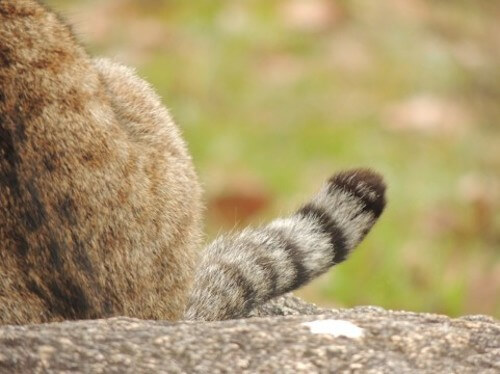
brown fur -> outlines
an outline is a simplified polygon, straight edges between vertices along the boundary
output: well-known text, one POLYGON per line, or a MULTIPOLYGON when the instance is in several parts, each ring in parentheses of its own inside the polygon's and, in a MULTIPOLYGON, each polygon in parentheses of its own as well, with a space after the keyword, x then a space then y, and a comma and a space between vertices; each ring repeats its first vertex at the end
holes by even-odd
POLYGON ((176 319, 181 314, 191 282, 200 232, 200 188, 186 147, 169 115, 151 89, 128 69, 105 61, 92 61, 75 40, 70 30, 51 12, 37 2, 29 0, 0 0, 0 323, 32 323, 71 319, 127 315, 141 318, 176 319))

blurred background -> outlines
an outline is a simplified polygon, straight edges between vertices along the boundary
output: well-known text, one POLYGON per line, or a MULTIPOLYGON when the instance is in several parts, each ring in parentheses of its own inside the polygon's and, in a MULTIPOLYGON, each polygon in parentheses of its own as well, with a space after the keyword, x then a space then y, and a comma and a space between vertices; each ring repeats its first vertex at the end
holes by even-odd
POLYGON ((206 192, 208 239, 225 230, 265 221, 274 216, 291 211, 311 195, 332 172, 348 167, 367 166, 384 173, 389 186, 387 210, 368 238, 346 262, 298 292, 304 298, 326 306, 350 306, 372 304, 384 307, 460 315, 467 313, 487 313, 500 318, 500 88, 500 2, 488 0, 427 1, 423 0, 344 1, 336 0, 202 0, 198 1, 124 0, 49 0, 74 26, 76 32, 92 54, 111 57, 137 68, 138 74, 153 85, 171 111, 188 142, 206 192))

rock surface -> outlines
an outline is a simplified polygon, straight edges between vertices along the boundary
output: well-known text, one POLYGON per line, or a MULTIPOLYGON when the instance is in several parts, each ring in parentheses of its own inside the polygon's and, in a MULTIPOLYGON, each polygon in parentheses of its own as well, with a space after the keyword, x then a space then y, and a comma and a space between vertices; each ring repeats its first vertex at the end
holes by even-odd
POLYGON ((256 317, 248 319, 206 323, 200 322, 178 322, 146 321, 122 317, 102 320, 77 321, 40 325, 0 326, 0 373, 86 372, 91 373, 203 373, 244 372, 310 373, 321 372, 352 373, 500 373, 500 322, 488 316, 470 316, 454 319, 439 315, 385 310, 377 307, 360 307, 352 309, 320 309, 288 295, 268 304, 255 313, 256 317))

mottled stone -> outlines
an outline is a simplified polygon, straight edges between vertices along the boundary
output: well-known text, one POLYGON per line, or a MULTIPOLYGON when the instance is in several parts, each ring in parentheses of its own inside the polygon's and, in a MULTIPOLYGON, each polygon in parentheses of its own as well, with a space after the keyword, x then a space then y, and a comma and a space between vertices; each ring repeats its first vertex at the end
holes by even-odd
POLYGON ((351 309, 321 309, 290 296, 286 296, 268 304, 255 313, 261 317, 219 322, 180 322, 148 321, 121 317, 102 320, 90 320, 36 325, 0 327, 0 373, 52 372, 127 373, 179 373, 268 372, 287 373, 295 372, 347 373, 500 373, 500 322, 488 316, 469 316, 453 319, 440 315, 386 310, 376 307, 359 307, 351 309), (331 331, 339 326, 357 333, 353 334, 331 331), (333 320, 328 322, 313 323, 320 320, 333 320))

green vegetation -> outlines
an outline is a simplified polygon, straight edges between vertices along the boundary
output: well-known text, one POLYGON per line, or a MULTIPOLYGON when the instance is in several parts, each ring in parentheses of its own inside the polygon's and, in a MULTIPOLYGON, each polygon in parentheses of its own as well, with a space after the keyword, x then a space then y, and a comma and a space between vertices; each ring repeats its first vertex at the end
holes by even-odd
POLYGON ((389 186, 387 211, 375 229, 351 259, 300 292, 315 302, 345 306, 368 304, 457 315, 467 313, 486 313, 500 316, 500 50, 499 2, 487 1, 355 1, 301 0, 209 1, 82 1, 51 1, 64 9, 92 53, 114 57, 138 68, 139 74, 154 86, 182 128, 207 191, 209 210, 207 226, 211 237, 223 226, 232 228, 236 223, 257 223, 296 206, 335 170, 353 166, 369 166, 385 174, 389 186), (217 213, 225 196, 233 195, 234 211, 217 213), (253 210, 239 209, 239 205, 255 205, 253 210))

